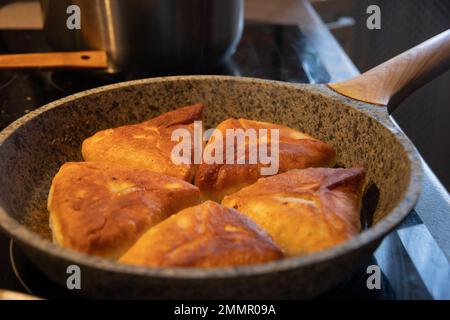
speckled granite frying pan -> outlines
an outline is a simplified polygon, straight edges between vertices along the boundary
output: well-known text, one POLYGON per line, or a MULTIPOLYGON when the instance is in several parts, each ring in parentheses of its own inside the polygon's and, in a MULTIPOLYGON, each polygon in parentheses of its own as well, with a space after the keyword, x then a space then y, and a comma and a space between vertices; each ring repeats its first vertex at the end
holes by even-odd
POLYGON ((0 223, 2 228, 20 243, 31 260, 49 277, 65 286, 67 277, 66 270, 69 265, 78 264, 82 269, 81 293, 90 297, 131 298, 198 298, 202 297, 229 298, 254 298, 311 297, 335 285, 351 274, 363 260, 370 256, 385 235, 401 222, 411 209, 419 194, 421 170, 418 154, 408 138, 390 121, 384 105, 396 106, 401 99, 413 90, 449 67, 450 63, 450 31, 446 32, 350 81, 328 85, 301 85, 247 78, 212 76, 192 76, 148 79, 116 84, 76 94, 49 104, 14 122, 0 134, 0 223), (373 220, 373 224, 353 239, 330 249, 311 255, 291 258, 264 264, 232 268, 208 269, 144 268, 119 264, 115 262, 73 252, 51 243, 48 232, 47 194, 53 176, 64 162, 81 160, 80 146, 83 139, 102 129, 145 120, 177 107, 200 101, 206 105, 205 116, 207 124, 212 126, 229 117, 242 117, 284 124, 329 142, 337 151, 340 165, 364 164, 368 170, 368 181, 364 212, 366 220, 373 220))

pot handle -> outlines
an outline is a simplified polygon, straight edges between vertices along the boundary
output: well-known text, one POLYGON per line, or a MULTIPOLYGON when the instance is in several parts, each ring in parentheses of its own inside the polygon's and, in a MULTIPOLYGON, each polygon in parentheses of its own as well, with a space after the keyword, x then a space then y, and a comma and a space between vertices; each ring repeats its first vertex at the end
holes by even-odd
POLYGON ((368 103, 383 106, 395 107, 405 98, 415 90, 445 71, 450 68, 450 28, 446 31, 441 33, 426 41, 356 77, 346 81, 328 84, 331 89, 345 96, 368 103))
POLYGON ((101 51, 79 51, 75 52, 61 52, 39 53, 13 54, 0 54, 0 69, 19 69, 42 68, 107 68, 107 56, 105 52, 101 51))

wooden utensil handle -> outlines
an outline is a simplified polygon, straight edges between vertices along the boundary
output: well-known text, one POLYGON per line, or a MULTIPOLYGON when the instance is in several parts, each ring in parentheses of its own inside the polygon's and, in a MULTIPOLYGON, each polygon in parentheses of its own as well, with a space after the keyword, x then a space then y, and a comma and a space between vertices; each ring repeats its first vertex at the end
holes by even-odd
POLYGON ((352 79, 342 82, 329 84, 328 86, 337 92, 343 95, 354 99, 373 104, 395 106, 415 90, 445 71, 450 68, 450 28, 448 30, 399 55, 368 71, 352 79))
POLYGON ((107 68, 107 57, 105 52, 101 51, 79 51, 77 52, 62 52, 40 53, 14 54, 4 54, 0 55, 0 69, 14 69, 37 68, 107 68))

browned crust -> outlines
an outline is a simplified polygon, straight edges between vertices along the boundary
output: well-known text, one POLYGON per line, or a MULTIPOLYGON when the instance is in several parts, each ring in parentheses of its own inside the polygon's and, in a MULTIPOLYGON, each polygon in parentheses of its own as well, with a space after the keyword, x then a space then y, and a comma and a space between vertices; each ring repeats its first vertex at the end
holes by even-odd
MULTIPOLYGON (((225 129, 244 129, 252 128, 256 130, 261 129, 279 129, 280 134, 279 141, 279 173, 294 169, 298 169, 310 167, 331 167, 335 165, 336 157, 336 153, 333 148, 327 144, 291 128, 280 125, 243 119, 227 119, 216 128, 223 133, 225 138, 225 129)), ((219 201, 226 195, 237 191, 244 187, 253 183, 261 176, 260 169, 267 165, 259 164, 209 164, 203 163, 199 167, 196 173, 195 180, 195 185, 199 187, 204 198, 208 198, 214 200, 219 201)), ((245 154, 248 160, 248 147, 245 154)), ((224 157, 225 160, 225 147, 223 147, 224 157)))
POLYGON ((360 231, 360 217, 361 201, 365 177, 365 170, 362 166, 349 169, 312 168, 291 170, 275 176, 260 179, 254 184, 224 198, 222 204, 245 213, 269 233, 277 244, 284 250, 287 255, 294 255, 312 253, 332 246, 351 238, 360 231))
POLYGON ((213 201, 208 201, 200 205, 182 211, 159 224, 144 234, 137 242, 119 261, 124 263, 145 266, 188 267, 211 267, 230 266, 259 263, 281 258, 282 254, 267 234, 248 218, 235 210, 223 207, 213 201))
POLYGON ((63 246, 77 251, 107 257, 117 258, 135 242, 147 229, 181 209, 197 204, 199 197, 199 192, 196 187, 182 180, 156 173, 143 169, 132 168, 111 163, 81 162, 71 162, 63 165, 53 180, 50 192, 48 204, 53 232, 54 240, 63 246))
POLYGON ((195 173, 195 166, 192 164, 175 164, 171 159, 171 154, 173 147, 179 142, 171 140, 172 131, 182 128, 189 130, 193 138, 193 121, 202 119, 203 104, 196 104, 174 110, 142 123, 134 125, 129 125, 111 129, 103 130, 84 140, 82 147, 82 153, 84 160, 89 161, 110 162, 135 167, 146 168, 153 171, 165 174, 188 181, 192 181, 195 173))
POLYGON ((172 111, 167 112, 147 121, 146 121, 141 124, 154 127, 168 127, 176 125, 187 125, 192 123, 197 120, 202 120, 203 105, 199 103, 196 104, 187 106, 176 109, 172 111))

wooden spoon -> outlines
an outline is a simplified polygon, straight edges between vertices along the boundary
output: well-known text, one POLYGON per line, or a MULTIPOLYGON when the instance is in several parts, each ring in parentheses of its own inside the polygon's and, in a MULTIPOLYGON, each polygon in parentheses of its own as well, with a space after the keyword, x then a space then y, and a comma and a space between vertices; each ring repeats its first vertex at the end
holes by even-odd
POLYGON ((0 69, 21 69, 46 68, 44 69, 63 68, 90 69, 104 68, 106 69, 108 65, 107 54, 103 51, 78 51, 76 52, 60 52, 38 53, 14 54, 4 54, 0 55, 0 69))
POLYGON ((35 296, 30 295, 18 292, 0 289, 0 300, 41 300, 41 299, 35 296))

